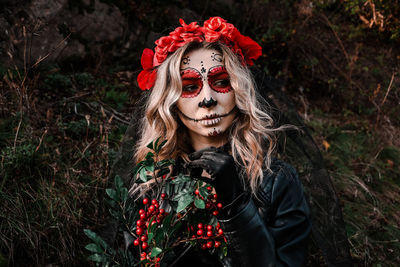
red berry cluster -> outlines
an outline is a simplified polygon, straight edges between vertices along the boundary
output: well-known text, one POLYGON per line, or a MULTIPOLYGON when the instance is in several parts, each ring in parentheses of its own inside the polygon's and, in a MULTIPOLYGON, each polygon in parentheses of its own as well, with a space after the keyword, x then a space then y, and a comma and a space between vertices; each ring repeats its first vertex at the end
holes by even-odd
POLYGON ((154 267, 160 267, 160 264, 161 258, 157 257, 153 259, 151 259, 151 253, 142 252, 141 255, 140 261, 145 260, 147 259, 153 263, 154 267))
MULTIPOLYGON (((218 215, 220 210, 222 209, 222 205, 221 203, 217 203, 217 194, 210 194, 208 195, 206 201, 201 195, 199 189, 196 189, 195 191, 195 195, 196 195, 202 199, 205 200, 205 208, 211 210, 213 215, 216 216, 218 215)), ((208 193, 212 191, 212 187, 208 185, 207 189, 208 193)))
MULTIPOLYGON (((163 220, 168 214, 164 209, 159 209, 159 202, 155 199, 151 201, 147 198, 143 198, 143 204, 145 205, 145 209, 140 209, 139 212, 140 219, 136 223, 136 233, 138 237, 133 243, 136 246, 140 246, 143 251, 141 255, 142 260, 147 258, 147 259, 151 260, 150 253, 146 254, 147 249, 149 248, 149 244, 147 243, 148 237, 147 230, 151 220, 151 224, 155 223, 160 224, 163 220)), ((159 266, 160 258, 156 258, 152 260, 154 261, 154 266, 159 266)), ((167 196, 162 193, 161 198, 163 199, 167 196)))
POLYGON ((224 239, 223 232, 224 231, 220 228, 220 224, 218 222, 215 227, 211 225, 203 225, 203 223, 198 223, 196 231, 193 226, 191 227, 192 235, 192 239, 196 239, 203 250, 204 249, 208 249, 217 248, 221 246, 221 239, 224 239))

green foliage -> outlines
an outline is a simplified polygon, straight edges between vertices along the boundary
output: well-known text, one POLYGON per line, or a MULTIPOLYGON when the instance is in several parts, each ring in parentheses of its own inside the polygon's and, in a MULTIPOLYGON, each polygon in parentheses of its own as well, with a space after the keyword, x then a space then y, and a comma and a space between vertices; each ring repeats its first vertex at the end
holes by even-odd
POLYGON ((78 73, 74 75, 74 78, 76 83, 78 87, 79 88, 83 89, 91 85, 94 85, 95 83, 95 79, 92 74, 85 72, 81 73, 78 73))
POLYGON ((364 261, 369 265, 384 262, 390 265, 394 265, 400 252, 400 248, 394 240, 398 240, 399 232, 398 228, 394 226, 399 215, 400 200, 400 148, 392 146, 383 146, 378 133, 370 130, 367 121, 363 121, 350 111, 345 113, 347 117, 341 116, 349 123, 345 124, 333 124, 334 120, 323 113, 317 111, 313 113, 313 118, 308 124, 322 136, 325 143, 324 157, 343 205, 343 212, 347 233, 350 241, 353 256, 364 261))
POLYGON ((71 78, 67 75, 56 72, 57 73, 50 74, 45 78, 44 83, 43 89, 51 91, 56 90, 54 91, 59 91, 69 89, 72 87, 72 83, 71 78))
POLYGON ((118 91, 117 88, 112 87, 105 92, 104 101, 104 102, 108 104, 114 108, 121 111, 124 106, 129 100, 129 96, 127 92, 123 91, 118 91))
MULTIPOLYGON (((154 264, 156 258, 160 258, 162 263, 174 257, 174 248, 183 243, 195 245, 204 239, 191 237, 195 232, 186 231, 192 225, 196 225, 200 222, 214 227, 218 224, 216 219, 206 207, 205 201, 210 194, 210 185, 193 179, 189 176, 180 173, 176 176, 171 176, 170 170, 173 160, 158 160, 158 156, 166 142, 159 138, 147 146, 150 150, 143 161, 139 162, 133 171, 134 177, 138 177, 136 181, 137 184, 151 181, 155 184, 151 190, 154 194, 157 205, 169 206, 173 209, 167 213, 158 213, 154 214, 149 210, 156 205, 149 206, 149 204, 141 203, 128 196, 128 191, 120 177, 115 177, 114 188, 106 188, 107 202, 110 207, 109 214, 118 221, 120 227, 117 235, 124 238, 117 242, 117 246, 114 250, 97 234, 87 229, 85 233, 93 242, 84 247, 92 253, 88 260, 100 263, 104 266, 132 266, 139 261, 134 255, 139 255, 139 250, 132 245, 133 240, 139 241, 143 235, 137 231, 145 231, 148 246, 151 253, 147 258, 142 256, 140 262, 144 264, 154 264), (144 220, 139 214, 149 214, 144 220), (125 251, 117 248, 123 247, 122 241, 125 245, 125 251), (202 193, 195 194, 196 189, 202 193), (161 198, 161 193, 166 195, 161 198), (145 223, 147 228, 142 228, 145 223)), ((220 257, 226 256, 226 244, 222 241, 222 247, 212 249, 212 253, 218 253, 220 257)), ((222 236, 214 236, 214 240, 222 239, 222 236)), ((145 247, 141 252, 147 251, 145 247)), ((208 201, 209 205, 214 202, 208 201)))

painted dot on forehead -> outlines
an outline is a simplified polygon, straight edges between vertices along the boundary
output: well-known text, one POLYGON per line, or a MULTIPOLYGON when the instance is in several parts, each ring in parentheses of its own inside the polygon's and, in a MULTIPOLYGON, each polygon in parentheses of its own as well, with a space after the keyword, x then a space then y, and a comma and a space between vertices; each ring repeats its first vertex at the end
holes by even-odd
POLYGON ((214 53, 214 51, 211 55, 212 62, 213 61, 222 62, 222 58, 223 58, 221 54, 217 53, 214 53))
POLYGON ((182 63, 182 64, 187 65, 189 64, 190 60, 189 56, 185 56, 184 58, 183 56, 182 63))

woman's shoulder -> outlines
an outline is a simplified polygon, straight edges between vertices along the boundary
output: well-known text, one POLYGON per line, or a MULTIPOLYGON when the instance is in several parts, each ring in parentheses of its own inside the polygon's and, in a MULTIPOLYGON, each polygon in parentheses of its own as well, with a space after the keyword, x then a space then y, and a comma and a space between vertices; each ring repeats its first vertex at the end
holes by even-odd
POLYGON ((299 179, 298 176, 296 169, 293 166, 286 162, 276 158, 273 158, 271 161, 270 168, 265 170, 264 169, 264 174, 263 183, 276 183, 278 179, 279 180, 283 180, 290 183, 294 181, 299 179))
POLYGON ((271 204, 277 199, 281 198, 285 194, 293 194, 293 197, 303 197, 303 189, 298 174, 296 170, 293 166, 286 162, 279 159, 273 158, 271 162, 270 169, 264 171, 264 175, 263 180, 259 189, 257 193, 257 197, 265 204, 267 203, 271 204))

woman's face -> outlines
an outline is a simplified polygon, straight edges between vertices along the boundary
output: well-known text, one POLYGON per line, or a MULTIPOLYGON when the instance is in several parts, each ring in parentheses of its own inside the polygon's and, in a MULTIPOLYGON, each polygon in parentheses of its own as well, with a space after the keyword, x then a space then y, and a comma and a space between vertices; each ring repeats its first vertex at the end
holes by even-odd
POLYGON ((180 118, 183 123, 188 129, 191 137, 214 137, 222 135, 231 125, 236 115, 235 102, 235 95, 230 83, 230 78, 225 68, 223 61, 222 55, 219 51, 201 48, 193 51, 185 55, 182 59, 180 68, 180 72, 182 79, 182 93, 177 103, 180 118))

